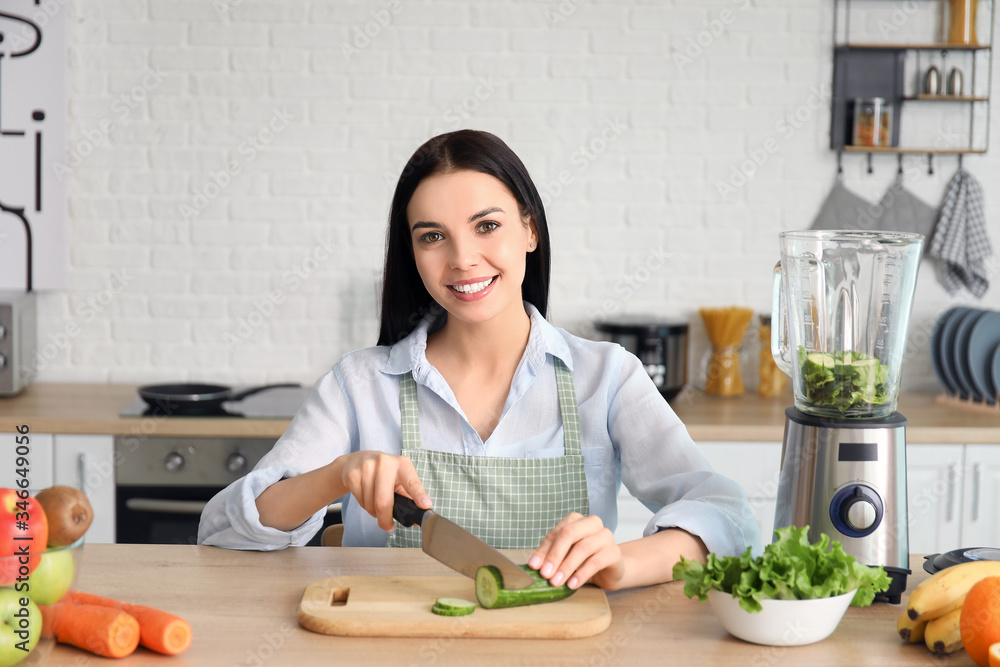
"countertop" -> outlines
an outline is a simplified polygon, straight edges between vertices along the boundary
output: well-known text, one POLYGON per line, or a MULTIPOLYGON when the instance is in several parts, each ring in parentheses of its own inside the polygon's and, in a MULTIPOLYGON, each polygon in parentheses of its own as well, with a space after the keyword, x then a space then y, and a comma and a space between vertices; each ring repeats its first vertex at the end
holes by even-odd
MULTIPOLYGON (((0 398, 0 432, 14 432, 19 425, 27 424, 33 433, 210 437, 280 437, 290 419, 187 417, 121 417, 120 413, 137 398, 136 387, 131 385, 108 385, 35 383, 15 397, 0 398)), ((696 441, 756 441, 781 442, 783 434, 784 411, 791 403, 791 394, 776 398, 763 398, 751 393, 740 397, 722 398, 687 389, 670 403, 696 441)), ((933 393, 905 393, 900 397, 899 410, 908 420, 906 438, 909 443, 958 444, 1000 444, 1000 408, 968 407, 933 393)))
POLYGON ((27 424, 34 434, 129 435, 150 437, 161 436, 214 437, 245 437, 278 438, 287 427, 290 419, 227 418, 207 417, 172 417, 154 416, 120 417, 121 413, 138 397, 136 386, 115 384, 82 384, 36 383, 29 386, 17 396, 0 399, 0 432, 13 432, 20 424, 27 424))
MULTIPOLYGON (((822 642, 802 647, 776 648, 747 643, 730 636, 720 625, 708 605, 685 598, 680 581, 607 594, 613 617, 610 628, 593 637, 567 640, 517 639, 425 638, 417 639, 345 638, 312 633, 297 625, 296 611, 304 589, 312 581, 338 575, 457 575, 416 549, 382 549, 303 547, 274 552, 243 552, 203 546, 87 544, 85 548, 77 589, 160 608, 181 616, 193 626, 194 645, 182 655, 165 659, 140 647, 133 655, 113 662, 118 667, 161 663, 172 667, 230 665, 444 665, 463 664, 606 665, 815 665, 819 666, 912 665, 937 662, 924 646, 900 642, 894 626, 901 607, 881 603, 865 608, 850 608, 834 633, 822 642)), ((71 647, 58 645, 45 664, 56 667, 109 662, 71 647)), ((926 577, 919 558, 913 556, 909 590, 926 577)), ((947 657, 949 667, 974 665, 964 652, 947 657)), ((508 552, 514 559, 525 559, 528 552, 508 552)))

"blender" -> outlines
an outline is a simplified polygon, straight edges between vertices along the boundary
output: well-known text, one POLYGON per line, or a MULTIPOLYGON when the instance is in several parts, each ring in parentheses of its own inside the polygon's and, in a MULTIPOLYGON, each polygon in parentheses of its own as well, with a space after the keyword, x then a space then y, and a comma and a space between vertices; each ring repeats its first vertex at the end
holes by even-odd
POLYGON ((919 233, 832 231, 787 231, 780 235, 781 258, 774 270, 772 352, 777 366, 792 378, 794 406, 787 408, 774 527, 809 526, 811 542, 825 532, 863 565, 884 567, 893 584, 877 598, 898 605, 909 571, 905 438, 906 419, 896 411, 905 342, 923 240, 919 233))

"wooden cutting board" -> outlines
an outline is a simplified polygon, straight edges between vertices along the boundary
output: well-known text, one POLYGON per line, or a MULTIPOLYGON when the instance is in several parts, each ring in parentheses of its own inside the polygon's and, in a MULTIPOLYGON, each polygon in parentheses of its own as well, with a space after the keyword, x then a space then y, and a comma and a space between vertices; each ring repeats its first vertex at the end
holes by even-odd
POLYGON ((302 626, 317 633, 348 636, 439 637, 578 638, 598 634, 607 628, 612 619, 604 590, 587 584, 568 598, 556 602, 505 609, 477 608, 474 613, 461 617, 447 617, 433 614, 430 607, 438 597, 455 597, 476 601, 472 579, 459 576, 338 576, 315 581, 307 586, 299 606, 298 619, 302 626))

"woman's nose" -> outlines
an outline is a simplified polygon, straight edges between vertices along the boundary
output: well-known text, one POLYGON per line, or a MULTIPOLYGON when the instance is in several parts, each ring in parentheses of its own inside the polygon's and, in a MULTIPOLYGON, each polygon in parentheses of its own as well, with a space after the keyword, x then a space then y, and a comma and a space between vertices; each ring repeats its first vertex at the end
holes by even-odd
POLYGON ((478 261, 478 254, 475 248, 475 244, 470 241, 464 240, 453 240, 451 247, 450 260, 451 268, 459 270, 465 270, 476 266, 478 261))

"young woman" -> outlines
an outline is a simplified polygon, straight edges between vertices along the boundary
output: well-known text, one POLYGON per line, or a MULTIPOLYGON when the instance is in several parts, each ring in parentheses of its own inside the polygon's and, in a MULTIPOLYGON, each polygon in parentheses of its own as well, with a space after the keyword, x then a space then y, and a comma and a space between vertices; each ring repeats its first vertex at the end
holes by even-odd
POLYGON ((200 543, 231 548, 269 550, 304 544, 319 530, 327 504, 344 500, 344 546, 420 546, 419 528, 393 527, 393 492, 399 492, 467 528, 497 548, 535 549, 528 563, 554 584, 577 587, 589 581, 609 590, 668 581, 679 556, 703 559, 709 551, 736 555, 751 545, 759 552, 761 540, 744 491, 734 482, 715 473, 635 357, 617 345, 580 339, 546 322, 550 266, 549 235, 541 199, 521 161, 499 138, 484 132, 463 130, 435 137, 416 150, 398 181, 390 212, 378 346, 346 354, 319 383, 272 451, 248 475, 220 492, 204 510, 199 533, 200 543), (642 539, 618 545, 611 534, 617 523, 616 500, 621 482, 654 513, 642 539))

